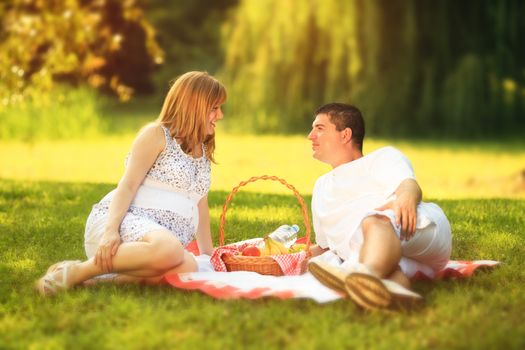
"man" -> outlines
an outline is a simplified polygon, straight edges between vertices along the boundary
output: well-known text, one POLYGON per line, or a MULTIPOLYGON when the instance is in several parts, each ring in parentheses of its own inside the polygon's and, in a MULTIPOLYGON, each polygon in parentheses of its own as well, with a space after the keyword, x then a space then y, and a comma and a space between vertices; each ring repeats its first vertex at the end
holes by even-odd
POLYGON ((333 169, 318 179, 313 190, 312 205, 313 221, 317 244, 310 249, 313 256, 321 255, 310 260, 309 270, 324 284, 348 294, 352 300, 362 307, 370 309, 392 308, 421 301, 421 297, 408 289, 410 285, 409 278, 419 271, 431 276, 445 266, 449 259, 451 250, 451 231, 447 218, 436 204, 421 202, 421 191, 416 181, 410 162, 401 152, 392 147, 385 147, 364 156, 362 152, 363 141, 365 133, 364 120, 359 110, 353 106, 339 103, 330 103, 319 108, 308 139, 312 141, 313 157, 330 165, 333 169))

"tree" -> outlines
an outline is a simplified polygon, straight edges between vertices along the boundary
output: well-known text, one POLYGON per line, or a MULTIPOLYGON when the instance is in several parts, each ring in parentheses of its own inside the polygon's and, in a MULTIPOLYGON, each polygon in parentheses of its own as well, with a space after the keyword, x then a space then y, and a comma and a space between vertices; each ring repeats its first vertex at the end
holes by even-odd
POLYGON ((146 20, 138 3, 132 0, 123 1, 115 0, 12 0, 0 3, 0 100, 5 106, 52 89, 55 82, 66 82, 74 84, 85 82, 97 88, 115 93, 123 100, 127 100, 133 92, 146 92, 152 89, 150 74, 155 65, 163 61, 163 53, 155 41, 155 30, 146 20))
POLYGON ((367 123, 367 130, 378 135, 423 135, 476 136, 524 131, 525 127, 525 45, 524 1, 515 0, 443 0, 438 2, 410 0, 368 0, 252 1, 246 0, 241 3, 228 25, 223 39, 226 44, 225 66, 222 73, 230 91, 229 113, 237 116, 237 125, 260 131, 283 132, 305 130, 311 124, 313 112, 318 105, 334 101, 353 103, 363 110, 367 123))
POLYGON ((155 0, 148 0, 145 4, 146 17, 157 29, 157 38, 165 53, 165 62, 162 67, 154 76, 159 86, 166 87, 168 81, 190 70, 204 70, 214 74, 220 69, 224 62, 224 54, 221 39, 221 27, 228 17, 228 12, 234 9, 239 0, 179 0, 175 1, 155 0))

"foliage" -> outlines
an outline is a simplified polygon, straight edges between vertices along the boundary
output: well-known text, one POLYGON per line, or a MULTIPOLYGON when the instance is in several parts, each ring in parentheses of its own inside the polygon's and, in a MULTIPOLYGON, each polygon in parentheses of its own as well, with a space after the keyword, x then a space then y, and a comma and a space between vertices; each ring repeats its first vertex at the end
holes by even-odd
MULTIPOLYGON (((166 348, 189 349, 371 349, 423 349, 522 349, 525 345, 525 295, 522 290, 525 274, 525 237, 523 233, 525 202, 521 200, 444 200, 438 202, 450 218, 454 234, 453 258, 468 259, 490 259, 502 261, 502 265, 493 271, 481 271, 468 280, 452 280, 416 283, 414 288, 425 296, 426 306, 419 312, 389 314, 377 312, 362 312, 347 300, 321 305, 309 300, 288 300, 268 299, 219 301, 197 292, 186 292, 165 286, 97 286, 90 288, 79 288, 54 298, 43 299, 33 291, 32 284, 50 264, 59 260, 83 257, 83 226, 90 207, 114 186, 107 185, 51 183, 45 182, 28 183, 0 180, 0 274, 0 349, 50 348, 55 349, 149 349, 166 348)), ((239 193, 235 198, 236 214, 229 217, 231 240, 238 240, 249 234, 267 231, 275 226, 273 218, 288 215, 290 208, 296 204, 293 196, 239 193)), ((219 214, 226 192, 210 192, 210 201, 213 232, 217 232, 219 214)))
POLYGON ((221 40, 221 26, 227 19, 228 12, 233 10, 239 0, 179 0, 175 1, 153 0, 147 0, 144 5, 146 17, 156 29, 157 35, 157 40, 165 53, 164 63, 155 75, 156 85, 162 87, 161 91, 166 91, 167 82, 185 72, 194 70, 207 71, 213 74, 219 70, 223 63, 224 55, 221 40))
POLYGON ((91 86, 115 92, 122 100, 128 100, 134 91, 142 92, 151 91, 150 74, 155 64, 161 63, 163 54, 156 42, 154 29, 144 18, 143 12, 136 1, 102 0, 70 0, 66 1, 22 0, 13 0, 0 3, 0 96, 0 108, 20 102, 25 99, 30 99, 50 90, 56 81, 75 83, 88 82, 91 86))
POLYGON ((26 142, 33 143, 38 140, 49 139, 78 138, 85 138, 101 134, 104 128, 104 122, 101 118, 99 108, 102 97, 97 95, 96 91, 86 88, 71 89, 64 86, 57 86, 48 93, 36 94, 30 98, 28 97, 21 101, 11 104, 0 109, 0 140, 15 139, 22 140, 26 142))
POLYGON ((313 112, 318 105, 333 101, 354 103, 364 111, 370 133, 384 135, 480 136, 489 134, 516 133, 525 131, 525 50, 523 45, 525 30, 525 4, 520 0, 484 1, 460 1, 448 0, 433 2, 410 0, 382 1, 376 0, 248 1, 241 2, 224 33, 223 40, 226 46, 226 58, 223 75, 230 90, 229 111, 237 117, 233 126, 264 131, 282 132, 304 130, 311 124, 313 112))
POLYGON ((84 86, 72 89, 69 85, 57 84, 49 92, 37 94, 10 105, 0 108, 0 141, 21 141, 28 142, 28 147, 32 147, 34 143, 52 140, 67 139, 83 140, 85 142, 90 138, 106 137, 110 135, 134 134, 146 123, 154 120, 160 111, 161 103, 156 97, 135 96, 131 101, 123 103, 111 97, 84 86))

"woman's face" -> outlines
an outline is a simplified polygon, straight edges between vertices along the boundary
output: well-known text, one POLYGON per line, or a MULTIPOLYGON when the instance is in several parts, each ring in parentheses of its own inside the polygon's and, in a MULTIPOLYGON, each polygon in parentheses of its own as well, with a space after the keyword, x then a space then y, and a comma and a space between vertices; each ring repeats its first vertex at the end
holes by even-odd
POLYGON ((207 134, 210 135, 214 134, 217 121, 223 119, 224 116, 221 109, 221 105, 217 105, 219 106, 214 106, 209 114, 208 119, 207 130, 207 134))

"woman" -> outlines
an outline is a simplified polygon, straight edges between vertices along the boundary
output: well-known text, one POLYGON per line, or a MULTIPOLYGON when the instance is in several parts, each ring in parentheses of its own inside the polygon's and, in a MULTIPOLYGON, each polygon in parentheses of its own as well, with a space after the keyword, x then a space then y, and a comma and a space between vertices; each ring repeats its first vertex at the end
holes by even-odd
POLYGON ((143 128, 134 141, 126 162, 126 169, 117 187, 94 206, 87 220, 85 235, 85 247, 88 261, 65 261, 51 266, 45 276, 37 282, 37 290, 45 296, 70 288, 94 277, 111 272, 117 273, 117 281, 159 281, 165 273, 189 272, 197 270, 196 260, 184 248, 195 236, 201 253, 211 255, 213 250, 207 196, 210 184, 210 162, 214 162, 215 134, 215 123, 223 117, 221 106, 226 101, 226 90, 220 82, 205 72, 189 72, 178 78, 170 88, 157 121, 143 128))

